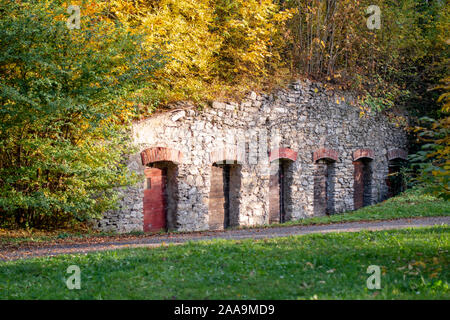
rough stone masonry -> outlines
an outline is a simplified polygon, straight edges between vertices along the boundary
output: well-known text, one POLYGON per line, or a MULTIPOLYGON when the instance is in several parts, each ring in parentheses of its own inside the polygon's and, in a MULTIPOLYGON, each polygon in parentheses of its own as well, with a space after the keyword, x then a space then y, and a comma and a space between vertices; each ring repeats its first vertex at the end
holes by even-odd
POLYGON ((95 224, 98 228, 107 231, 127 232, 136 230, 153 231, 161 229, 174 229, 182 231, 194 231, 267 224, 344 212, 381 201, 394 194, 388 176, 407 156, 407 140, 405 132, 382 114, 361 118, 358 108, 349 104, 355 99, 350 93, 334 92, 326 89, 321 84, 298 80, 288 87, 269 94, 257 94, 253 92, 240 103, 213 102, 212 107, 200 111, 193 105, 185 104, 166 112, 156 114, 132 125, 132 137, 139 151, 129 159, 129 168, 143 176, 139 185, 121 189, 124 198, 120 201, 118 210, 108 212, 95 224))

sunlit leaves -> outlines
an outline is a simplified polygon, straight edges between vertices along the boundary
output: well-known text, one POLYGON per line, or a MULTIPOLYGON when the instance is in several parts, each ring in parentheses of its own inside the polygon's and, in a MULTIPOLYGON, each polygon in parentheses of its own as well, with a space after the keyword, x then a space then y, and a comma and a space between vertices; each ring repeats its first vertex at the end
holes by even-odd
MULTIPOLYGON (((281 11, 272 0, 257 1, 231 0, 184 0, 138 1, 116 0, 111 2, 111 9, 120 20, 125 23, 130 32, 145 35, 144 47, 148 50, 157 47, 171 57, 165 67, 155 74, 155 82, 148 87, 142 96, 152 97, 153 101, 147 100, 142 105, 165 103, 176 100, 190 100, 199 101, 213 99, 225 91, 252 89, 271 74, 284 63, 281 59, 280 51, 283 46, 281 32, 285 21, 290 18, 295 10, 281 11)), ((145 115, 154 110, 141 105, 140 112, 145 115)))

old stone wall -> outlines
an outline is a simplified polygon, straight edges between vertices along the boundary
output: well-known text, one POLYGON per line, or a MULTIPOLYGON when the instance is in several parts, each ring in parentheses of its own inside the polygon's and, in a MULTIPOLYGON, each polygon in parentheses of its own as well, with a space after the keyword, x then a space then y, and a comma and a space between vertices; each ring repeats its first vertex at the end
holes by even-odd
MULTIPOLYGON (((354 161, 370 161, 371 176, 370 187, 370 202, 375 204, 388 196, 387 181, 389 154, 406 156, 406 134, 382 114, 361 118, 358 108, 349 104, 354 100, 350 93, 327 91, 321 84, 297 81, 288 88, 269 94, 257 94, 253 92, 240 104, 234 103, 214 102, 210 108, 199 110, 193 105, 186 104, 177 109, 158 114, 134 124, 132 129, 134 142, 140 151, 129 159, 129 168, 143 174, 145 166, 160 161, 169 161, 176 165, 176 201, 170 201, 176 208, 176 220, 176 230, 209 230, 209 196, 211 188, 211 168, 214 163, 226 163, 239 165, 240 191, 233 190, 231 206, 238 207, 239 215, 234 223, 244 226, 269 223, 270 211, 270 193, 274 191, 269 187, 271 175, 277 174, 279 160, 286 159, 290 161, 286 169, 285 201, 286 219, 299 219, 315 215, 332 214, 354 209, 354 161), (328 197, 323 201, 316 199, 319 187, 328 197), (325 178, 318 178, 317 174, 327 174, 325 178), (328 209, 315 208, 315 203, 323 207, 328 209)), ((144 177, 141 184, 123 190, 124 197, 118 210, 107 213, 98 223, 98 228, 123 232, 143 229, 142 209, 143 191, 146 185, 144 177)))

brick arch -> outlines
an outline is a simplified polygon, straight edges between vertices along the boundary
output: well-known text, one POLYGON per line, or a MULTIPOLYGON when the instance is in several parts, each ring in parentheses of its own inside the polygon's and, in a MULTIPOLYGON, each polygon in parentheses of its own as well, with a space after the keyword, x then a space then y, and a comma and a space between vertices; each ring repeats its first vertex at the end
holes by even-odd
POLYGON ((177 164, 181 163, 183 159, 183 155, 181 151, 174 149, 163 147, 151 147, 153 148, 148 148, 142 151, 140 155, 141 155, 142 165, 146 165, 150 163, 161 161, 170 161, 177 164))
POLYGON ((374 158, 374 151, 371 149, 359 149, 353 152, 353 161, 356 161, 362 158, 367 158, 373 160, 374 158))
POLYGON ((296 161, 297 157, 297 152, 296 152, 289 148, 280 148, 278 149, 273 149, 269 154, 269 161, 271 162, 278 159, 286 159, 294 161, 296 161))
POLYGON ((213 163, 229 162, 232 163, 236 162, 238 163, 242 163, 244 159, 244 154, 243 156, 242 152, 238 152, 238 150, 236 146, 232 147, 230 147, 218 148, 211 152, 210 153, 210 162, 213 163))
POLYGON ((406 160, 408 155, 407 151, 399 148, 394 148, 396 149, 389 150, 387 153, 387 157, 389 161, 397 159, 401 159, 406 160))
POLYGON ((338 153, 336 150, 324 148, 321 148, 313 152, 313 162, 315 162, 321 159, 330 159, 334 161, 338 161, 339 154, 338 153))

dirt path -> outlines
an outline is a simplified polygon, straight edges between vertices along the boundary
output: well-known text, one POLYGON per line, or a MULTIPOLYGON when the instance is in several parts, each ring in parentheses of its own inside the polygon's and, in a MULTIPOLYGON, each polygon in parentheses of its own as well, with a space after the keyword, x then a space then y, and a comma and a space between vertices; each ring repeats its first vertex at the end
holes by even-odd
POLYGON ((77 243, 45 245, 38 247, 28 247, 17 249, 0 249, 0 261, 12 260, 43 256, 53 256, 63 254, 67 254, 84 253, 96 251, 113 250, 125 248, 148 247, 157 247, 163 244, 181 244, 190 241, 196 241, 218 239, 257 239, 309 234, 314 233, 347 232, 355 232, 363 230, 380 230, 399 229, 413 227, 422 227, 440 225, 448 225, 450 222, 450 216, 436 217, 403 219, 383 221, 338 223, 336 224, 305 226, 297 226, 266 228, 258 228, 234 230, 229 230, 220 232, 203 232, 179 234, 161 235, 120 240, 116 239, 99 243, 89 243, 83 242, 77 243))

